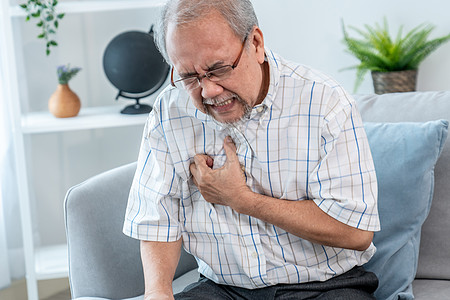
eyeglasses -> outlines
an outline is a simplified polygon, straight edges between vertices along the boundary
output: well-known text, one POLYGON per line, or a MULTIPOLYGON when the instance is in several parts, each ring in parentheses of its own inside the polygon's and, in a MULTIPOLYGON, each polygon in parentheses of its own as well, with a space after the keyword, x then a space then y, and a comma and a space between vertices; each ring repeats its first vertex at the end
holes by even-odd
POLYGON ((231 71, 237 67, 242 55, 247 38, 247 36, 242 43, 242 47, 238 56, 232 65, 227 65, 216 68, 211 70, 207 72, 203 75, 194 75, 176 79, 174 81, 174 68, 172 65, 171 76, 171 85, 178 88, 183 88, 189 91, 200 87, 201 80, 206 77, 210 80, 214 82, 218 82, 226 79, 231 75, 231 71))

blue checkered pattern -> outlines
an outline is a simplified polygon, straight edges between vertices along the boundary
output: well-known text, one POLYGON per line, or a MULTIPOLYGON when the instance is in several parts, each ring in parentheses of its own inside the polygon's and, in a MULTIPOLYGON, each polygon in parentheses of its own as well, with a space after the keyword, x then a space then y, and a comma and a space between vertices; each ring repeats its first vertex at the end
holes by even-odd
POLYGON ((193 183, 189 169, 195 155, 201 153, 209 155, 214 159, 214 168, 222 167, 226 159, 222 141, 229 134, 236 144, 238 157, 245 171, 247 185, 255 192, 276 198, 297 201, 312 199, 324 212, 341 222, 360 229, 376 231, 380 228, 376 202, 377 196, 376 175, 363 125, 353 99, 332 79, 307 67, 286 61, 266 48, 266 53, 270 68, 270 86, 267 96, 261 104, 254 107, 249 119, 226 128, 195 108, 184 91, 167 87, 156 102, 145 127, 136 173, 130 193, 124 226, 124 233, 136 239, 158 241, 175 241, 182 238, 185 249, 197 257, 200 272, 215 282, 248 288, 255 288, 282 283, 294 283, 326 280, 368 261, 375 251, 373 244, 365 251, 354 251, 314 244, 258 219, 237 213, 228 207, 206 202, 193 183))

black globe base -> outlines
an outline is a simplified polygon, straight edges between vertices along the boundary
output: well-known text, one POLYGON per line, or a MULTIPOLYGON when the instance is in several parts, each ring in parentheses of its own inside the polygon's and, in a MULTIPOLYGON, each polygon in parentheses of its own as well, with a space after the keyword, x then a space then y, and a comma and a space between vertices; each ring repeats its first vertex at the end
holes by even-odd
POLYGON ((136 104, 131 105, 127 106, 122 110, 121 111, 122 114, 143 114, 151 112, 152 108, 150 105, 136 103, 136 104))

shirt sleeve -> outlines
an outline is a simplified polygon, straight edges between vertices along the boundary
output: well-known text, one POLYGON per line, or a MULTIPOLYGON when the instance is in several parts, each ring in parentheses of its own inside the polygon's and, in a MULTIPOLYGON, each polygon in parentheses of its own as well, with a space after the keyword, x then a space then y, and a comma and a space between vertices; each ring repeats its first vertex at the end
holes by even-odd
POLYGON ((321 159, 310 175, 309 188, 309 197, 327 214, 341 222, 350 226, 364 230, 375 231, 380 230, 380 226, 377 205, 377 180, 374 165, 363 123, 354 101, 350 96, 337 96, 327 104, 330 108, 325 117, 321 135, 321 159))
POLYGON ((181 234, 180 225, 178 220, 179 202, 179 197, 177 197, 177 192, 179 184, 165 138, 162 122, 159 120, 157 111, 154 107, 145 125, 136 170, 130 191, 123 229, 124 233, 131 237, 142 240, 170 242, 175 241, 181 238, 181 234))

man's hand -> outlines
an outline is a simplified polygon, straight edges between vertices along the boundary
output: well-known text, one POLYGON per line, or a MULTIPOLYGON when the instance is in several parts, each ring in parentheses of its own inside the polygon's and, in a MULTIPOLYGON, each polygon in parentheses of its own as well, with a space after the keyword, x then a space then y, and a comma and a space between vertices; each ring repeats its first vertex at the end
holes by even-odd
POLYGON ((224 141, 224 148, 226 155, 226 162, 221 168, 213 170, 213 159, 207 155, 199 154, 194 157, 194 162, 190 166, 190 170, 193 177, 193 181, 206 201, 217 204, 229 206, 238 212, 241 204, 239 200, 242 193, 251 192, 245 182, 245 177, 236 153, 236 147, 231 138, 227 136, 224 141))

